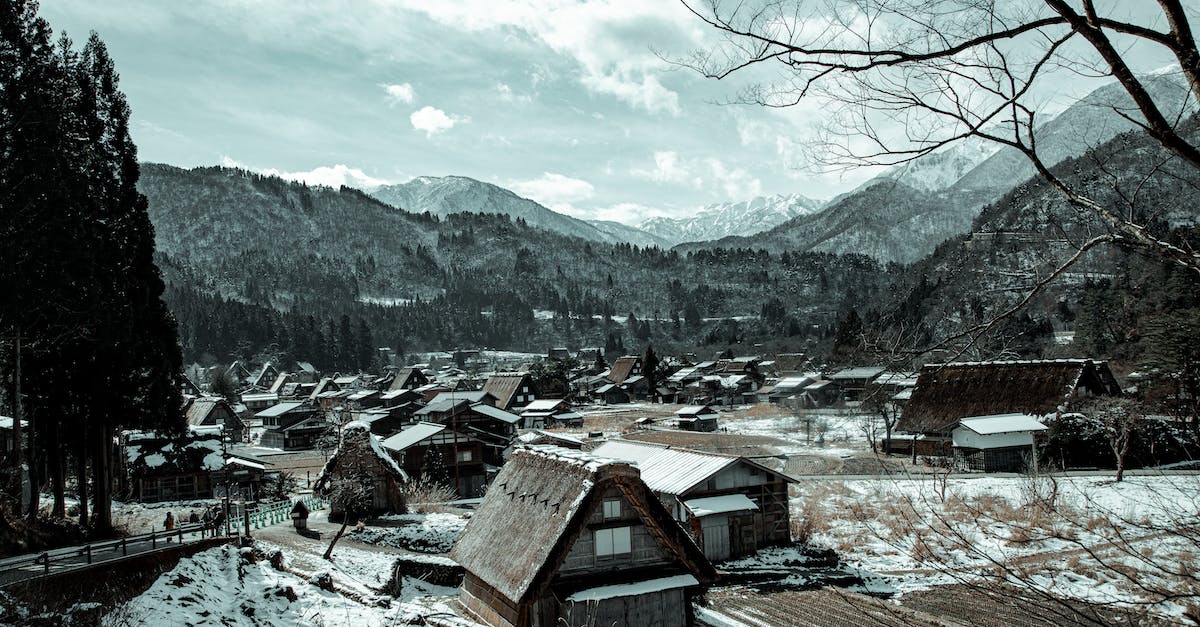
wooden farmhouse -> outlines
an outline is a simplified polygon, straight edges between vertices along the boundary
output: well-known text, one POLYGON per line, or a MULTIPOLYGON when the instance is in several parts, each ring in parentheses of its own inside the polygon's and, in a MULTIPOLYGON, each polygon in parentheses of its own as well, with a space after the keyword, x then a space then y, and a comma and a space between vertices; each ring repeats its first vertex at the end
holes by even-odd
POLYGON ((863 366, 846 368, 828 375, 828 379, 835 384, 843 400, 852 402, 861 401, 869 385, 886 370, 883 366, 863 366))
POLYGON ((479 496, 498 471, 499 461, 499 454, 492 451, 490 443, 468 433, 456 430, 447 425, 427 422, 418 422, 383 440, 381 445, 412 479, 428 479, 443 482, 456 491, 458 498, 474 498, 479 496))
POLYGON ((523 428, 568 427, 583 427, 583 416, 575 412, 567 401, 563 399, 542 399, 531 402, 520 414, 523 428))
POLYGON ((215 427, 226 432, 234 441, 241 440, 245 429, 243 421, 223 397, 200 397, 188 400, 184 409, 185 419, 189 428, 215 427))
MULTIPOLYGON (((1105 361, 1082 359, 980 362, 933 364, 922 367, 896 427, 897 433, 886 446, 889 451, 931 456, 952 456, 954 447, 953 432, 967 419, 1016 414, 1027 416, 1041 422, 1056 418, 1069 410, 1072 404, 1091 396, 1121 394, 1120 386, 1105 361)), ((1008 453, 993 448, 993 456, 1003 454, 1014 458, 1028 452, 1031 442, 1020 442, 1008 453)))
POLYGON ((525 407, 536 398, 536 392, 533 388, 531 379, 527 373, 502 373, 489 376, 481 391, 491 394, 496 400, 494 405, 500 409, 511 410, 525 407))
POLYGON ((472 618, 487 625, 509 627, 555 627, 559 625, 691 625, 691 596, 695 589, 716 579, 714 568, 640 478, 637 466, 557 447, 517 448, 449 554, 467 571, 460 592, 460 602, 472 618))
POLYGON ((398 370, 388 386, 387 391, 392 392, 408 389, 411 390, 425 385, 429 383, 428 377, 419 369, 412 367, 407 367, 398 370))
POLYGON ((637 465, 644 481, 683 527, 689 531, 711 561, 719 561, 751 554, 762 548, 790 542, 790 510, 788 504, 788 485, 796 481, 786 475, 743 457, 706 453, 626 440, 608 440, 592 452, 599 456, 625 460, 637 465))
POLYGON ((213 496, 212 473, 222 469, 226 462, 220 437, 212 435, 190 435, 179 438, 169 438, 146 432, 129 432, 125 436, 124 453, 128 498, 144 502, 152 502, 208 498, 213 496))
MULTIPOLYGON (((409 480, 407 474, 386 452, 367 424, 357 421, 353 421, 343 426, 340 445, 326 463, 314 487, 315 491, 327 495, 339 489, 339 482, 369 486, 371 494, 370 514, 403 513, 407 511, 401 487, 409 480)), ((332 499, 330 513, 331 519, 342 513, 337 499, 332 499)))
POLYGON ((607 375, 607 379, 612 383, 620 385, 624 383, 630 377, 642 375, 642 362, 641 357, 634 355, 627 355, 618 358, 614 361, 607 375))

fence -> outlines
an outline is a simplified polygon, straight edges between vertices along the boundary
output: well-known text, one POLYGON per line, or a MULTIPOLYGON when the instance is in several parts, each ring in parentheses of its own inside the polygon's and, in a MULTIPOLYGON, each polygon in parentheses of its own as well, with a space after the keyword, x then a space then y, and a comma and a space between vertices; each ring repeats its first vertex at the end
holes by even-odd
MULTIPOLYGON (((271 503, 263 504, 254 509, 249 511, 249 524, 251 529, 257 529, 289 521, 294 502, 290 500, 284 500, 271 503)), ((302 500, 310 512, 321 510, 326 507, 326 501, 317 497, 304 497, 302 500)))
POLYGON ((176 546, 201 540, 217 534, 204 523, 181 524, 171 531, 158 531, 72 547, 51 550, 40 553, 13 557, 0 560, 0 576, 31 567, 40 567, 41 573, 26 572, 32 575, 49 573, 53 566, 80 567, 99 562, 111 561, 129 556, 152 552, 168 545, 176 546))

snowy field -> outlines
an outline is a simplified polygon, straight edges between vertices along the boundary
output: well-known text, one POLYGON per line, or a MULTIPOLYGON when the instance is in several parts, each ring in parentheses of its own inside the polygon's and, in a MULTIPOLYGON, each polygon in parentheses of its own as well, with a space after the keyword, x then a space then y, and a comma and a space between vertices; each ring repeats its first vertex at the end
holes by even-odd
POLYGON ((888 577, 887 583, 902 593, 991 576, 1067 598, 1132 608, 1148 606, 1153 612, 1178 617, 1191 608, 1169 599, 1200 596, 1200 583, 1192 574, 1199 571, 1200 539, 1196 533, 1200 510, 1200 476, 1136 476, 1117 483, 1106 477, 940 479, 936 477, 869 480, 823 480, 800 483, 793 499, 793 535, 807 538, 811 544, 833 548, 848 565, 888 577))

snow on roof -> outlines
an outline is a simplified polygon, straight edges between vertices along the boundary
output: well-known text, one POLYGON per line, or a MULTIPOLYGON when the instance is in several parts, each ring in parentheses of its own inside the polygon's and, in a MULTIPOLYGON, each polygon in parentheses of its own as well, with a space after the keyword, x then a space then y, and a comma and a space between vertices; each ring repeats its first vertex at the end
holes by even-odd
POLYGON ((623 459, 638 463, 642 462, 667 449, 667 446, 655 444, 614 439, 601 443, 594 451, 602 455, 619 459, 623 459))
POLYGON ((471 406, 471 410, 486 416, 493 418, 512 424, 517 423, 521 421, 521 417, 508 411, 482 403, 471 406))
POLYGON ((680 409, 675 412, 676 415, 684 416, 685 415, 692 416, 704 414, 716 414, 717 411, 708 406, 703 405, 699 406, 686 406, 680 409))
POLYGON ((832 381, 828 380, 821 380, 812 383, 808 385, 803 388, 805 390, 818 390, 823 388, 833 383, 832 381))
POLYGON ((383 440, 382 445, 385 449, 396 451, 402 451, 420 442, 441 432, 446 429, 446 425, 424 422, 419 422, 383 440))
POLYGON ((260 470, 265 470, 266 466, 262 463, 258 463, 236 457, 228 457, 226 460, 226 465, 237 465, 260 470))
MULTIPOLYGON (((0 429, 12 430, 14 422, 14 418, 5 416, 0 416, 0 429)), ((27 424, 26 419, 21 421, 22 426, 27 424)))
POLYGON ((710 515, 731 512, 758 510, 759 508, 753 501, 743 494, 733 494, 720 496, 692 499, 683 503, 698 518, 710 515))
POLYGON ((266 392, 268 393, 243 393, 240 399, 244 402, 273 401, 278 400, 278 394, 276 393, 266 392))
POLYGON ((896 393, 892 398, 892 400, 907 400, 911 399, 913 394, 914 388, 910 387, 907 387, 902 390, 896 393))
POLYGON ((561 399, 539 399, 530 402, 530 403, 524 407, 526 412, 533 411, 552 411, 558 408, 558 406, 564 401, 561 399))
POLYGON ((698 585, 698 581, 691 573, 636 582, 603 586, 581 590, 569 596, 566 600, 572 602, 585 602, 646 594, 698 585))
POLYGON ((298 408, 304 405, 305 401, 292 401, 288 402, 282 402, 261 411, 255 415, 260 418, 269 417, 276 417, 298 408))
POLYGON ((841 370, 829 375, 829 378, 833 380, 848 379, 872 379, 878 376, 887 369, 881 366, 868 366, 866 367, 854 367, 841 370))
POLYGON ((961 426, 981 435, 1016 432, 1035 431, 1040 431, 1048 429, 1036 417, 1024 414, 1004 414, 999 415, 965 418, 961 420, 961 426))

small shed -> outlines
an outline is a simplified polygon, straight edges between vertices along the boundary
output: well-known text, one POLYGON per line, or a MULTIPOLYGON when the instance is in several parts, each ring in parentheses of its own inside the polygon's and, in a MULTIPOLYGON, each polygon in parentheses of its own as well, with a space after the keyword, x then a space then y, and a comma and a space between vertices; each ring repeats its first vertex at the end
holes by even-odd
POLYGON ((675 412, 677 416, 677 427, 683 430, 706 432, 713 432, 717 430, 719 413, 709 405, 696 405, 694 406, 687 406, 675 412))
POLYGON ((1023 414, 1004 414, 1000 415, 963 418, 951 434, 955 457, 964 461, 969 468, 986 472, 999 472, 1020 471, 1025 469, 1027 461, 1033 453, 1035 434, 1048 428, 1034 416, 1023 414))

